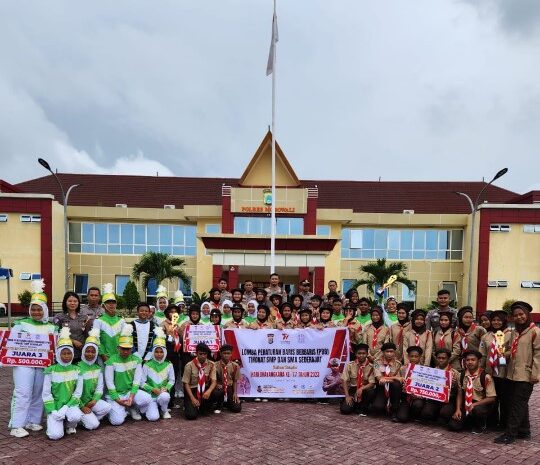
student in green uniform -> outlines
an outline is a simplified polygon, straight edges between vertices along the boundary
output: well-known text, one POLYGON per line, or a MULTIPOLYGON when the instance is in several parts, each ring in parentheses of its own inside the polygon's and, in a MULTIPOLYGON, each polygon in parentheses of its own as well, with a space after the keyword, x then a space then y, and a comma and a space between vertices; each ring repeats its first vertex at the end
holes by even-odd
POLYGON ((100 339, 99 356, 104 364, 112 355, 117 354, 118 342, 120 333, 125 325, 125 320, 116 314, 116 305, 117 307, 116 296, 112 284, 108 283, 103 285, 103 291, 102 300, 105 311, 101 316, 94 321, 93 328, 97 328, 100 332, 100 339))

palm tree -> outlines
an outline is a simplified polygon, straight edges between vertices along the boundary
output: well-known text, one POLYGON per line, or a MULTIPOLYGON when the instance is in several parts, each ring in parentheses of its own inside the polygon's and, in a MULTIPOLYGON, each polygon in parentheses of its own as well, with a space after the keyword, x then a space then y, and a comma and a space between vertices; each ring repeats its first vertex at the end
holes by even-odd
POLYGON ((367 285, 368 291, 375 295, 375 286, 383 286, 393 274, 397 277, 396 281, 406 286, 411 290, 415 290, 415 284, 406 277, 407 265, 403 262, 389 262, 384 258, 380 259, 377 259, 376 262, 370 262, 367 264, 360 267, 360 271, 368 275, 366 278, 356 280, 352 286, 352 290, 362 285, 367 285))
POLYGON ((132 273, 132 277, 138 281, 142 278, 143 289, 147 289, 150 280, 155 279, 158 285, 166 279, 180 278, 186 284, 191 283, 191 277, 186 274, 183 268, 186 264, 184 260, 166 253, 148 252, 141 256, 140 260, 133 266, 132 273))

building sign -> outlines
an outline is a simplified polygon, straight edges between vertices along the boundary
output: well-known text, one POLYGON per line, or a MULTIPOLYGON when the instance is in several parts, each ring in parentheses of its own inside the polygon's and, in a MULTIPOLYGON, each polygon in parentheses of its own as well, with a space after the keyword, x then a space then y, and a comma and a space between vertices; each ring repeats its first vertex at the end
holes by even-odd
MULTIPOLYGON (((272 209, 272 206, 266 207, 240 206, 240 212, 247 213, 271 213, 272 209)), ((276 207, 276 213, 295 213, 296 209, 293 207, 285 208, 287 207, 276 207)))
POLYGON ((274 200, 271 188, 254 188, 231 188, 231 210, 233 213, 256 214, 271 214, 272 209, 272 205, 275 205, 275 211, 279 214, 307 214, 307 189, 301 188, 276 188, 276 195, 274 200))

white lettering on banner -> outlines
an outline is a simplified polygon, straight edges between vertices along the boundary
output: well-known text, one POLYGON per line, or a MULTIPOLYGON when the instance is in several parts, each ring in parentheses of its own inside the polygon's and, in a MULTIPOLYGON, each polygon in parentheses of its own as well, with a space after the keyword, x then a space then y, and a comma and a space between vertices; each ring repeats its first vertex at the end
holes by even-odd
POLYGON ((234 347, 233 358, 237 359, 241 365, 241 376, 238 386, 239 397, 278 397, 303 398, 340 397, 344 396, 341 374, 348 360, 349 352, 348 330, 344 328, 328 328, 321 331, 313 329, 253 330, 232 328, 224 330, 224 340, 234 347))
POLYGON ((215 325, 187 325, 185 329, 183 337, 184 343, 184 350, 187 352, 195 352, 197 344, 202 343, 206 344, 210 348, 211 352, 219 352, 221 345, 221 330, 219 326, 215 325))
POLYGON ((410 373, 405 385, 405 392, 419 397, 435 400, 442 402, 448 402, 451 388, 452 375, 450 371, 443 370, 419 365, 415 365, 413 369, 410 373))
POLYGON ((0 350, 0 366, 16 366, 39 367, 43 368, 49 366, 53 363, 54 355, 54 337, 51 335, 20 332, 5 331, 0 333, 0 339, 1 343, 0 350))

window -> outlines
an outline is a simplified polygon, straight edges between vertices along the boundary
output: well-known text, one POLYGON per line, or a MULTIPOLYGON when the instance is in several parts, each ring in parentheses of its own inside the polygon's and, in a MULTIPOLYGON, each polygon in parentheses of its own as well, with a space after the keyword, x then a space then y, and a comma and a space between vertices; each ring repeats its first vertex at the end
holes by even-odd
POLYGON ((8 215, 6 214, 0 214, 0 222, 7 222, 8 220, 8 215))
POLYGON ((156 295, 157 287, 158 287, 156 279, 152 278, 151 278, 148 283, 146 293, 147 297, 155 297, 156 295))
POLYGON ((178 281, 178 289, 182 292, 184 296, 191 296, 192 292, 191 287, 191 285, 184 283, 184 281, 180 279, 178 281))
POLYGON ((40 223, 41 221, 41 215, 32 215, 31 218, 31 222, 35 222, 40 223))
POLYGON ((28 281, 31 280, 31 273, 27 272, 21 272, 19 276, 19 279, 24 281, 28 281))
POLYGON ((32 273, 31 276, 31 280, 37 280, 41 279, 41 273, 32 273))
POLYGON ((73 280, 74 282, 74 292, 80 295, 86 295, 88 290, 88 275, 86 274, 74 274, 73 280))
POLYGON ((353 279, 343 279, 342 282, 342 291, 344 294, 349 291, 352 287, 353 283, 357 280, 353 279))
POLYGON ((31 215, 21 215, 20 217, 20 221, 23 222, 31 222, 31 215))
POLYGON ((452 300, 457 303, 457 282, 445 282, 443 281, 441 286, 441 290, 444 289, 450 292, 450 300, 452 300))
MULTIPOLYGON (((234 218, 234 234, 259 235, 271 235, 271 217, 241 217, 239 216, 234 218)), ((303 235, 304 227, 304 222, 303 218, 285 217, 276 218, 276 235, 281 235, 285 236, 294 235, 303 235)))
POLYGON ((401 283, 402 295, 402 301, 405 302, 416 302, 416 295, 417 281, 412 281, 415 285, 415 289, 414 291, 409 289, 406 285, 402 284, 401 283))
POLYGON ((123 295, 126 286, 130 279, 129 275, 116 275, 115 278, 115 289, 117 294, 122 295, 123 295))
POLYGON ((329 237, 331 234, 331 229, 330 225, 317 225, 316 228, 316 235, 318 236, 329 237))
POLYGON ((221 225, 219 224, 206 224, 205 227, 205 233, 210 234, 216 234, 221 233, 221 225))
POLYGON ((161 225, 98 223, 69 223, 69 251, 76 253, 139 255, 149 251, 160 252, 183 256, 196 256, 196 227, 191 225, 161 225))
MULTIPOLYGON (((540 233, 540 225, 523 225, 523 232, 528 233, 540 233)), ((1 214, 0 216, 1 218, 1 214)))
POLYGON ((393 260, 462 260, 463 236, 463 230, 448 230, 426 229, 419 230, 405 229, 401 230, 383 229, 352 229, 346 228, 342 229, 341 254, 342 258, 355 259, 364 259, 385 258, 393 260))

